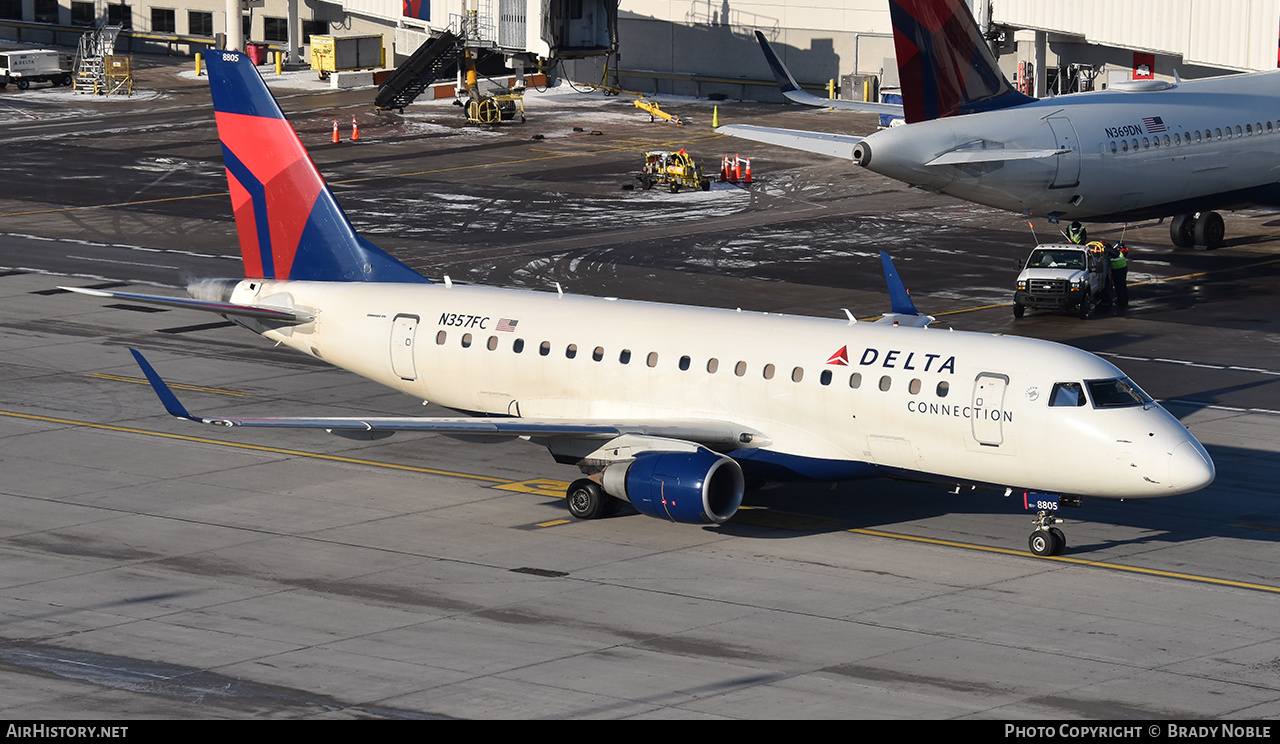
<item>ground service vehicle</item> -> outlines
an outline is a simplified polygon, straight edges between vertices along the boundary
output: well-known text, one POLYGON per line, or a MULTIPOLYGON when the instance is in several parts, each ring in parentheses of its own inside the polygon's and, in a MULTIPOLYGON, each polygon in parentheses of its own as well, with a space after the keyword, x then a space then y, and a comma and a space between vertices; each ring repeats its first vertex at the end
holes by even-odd
POLYGON ((1094 242, 1087 245, 1067 244, 1051 244, 1038 246, 1022 264, 1018 278, 1013 307, 1014 317, 1023 317, 1026 307, 1062 312, 1073 312, 1086 319, 1095 304, 1110 303, 1111 291, 1109 264, 1103 244, 1094 242))
POLYGON ((650 151, 646 153, 646 160, 642 173, 636 177, 646 191, 656 185, 667 185, 672 193, 676 193, 682 188, 692 188, 710 191, 710 180, 703 175, 702 169, 683 148, 677 152, 659 151, 650 151))
POLYGON ((13 51, 0 53, 0 88, 7 87, 8 82, 12 82, 21 90, 27 90, 33 82, 49 82, 55 87, 63 85, 70 85, 72 81, 71 73, 61 66, 60 53, 55 50, 32 50, 30 51, 13 51))

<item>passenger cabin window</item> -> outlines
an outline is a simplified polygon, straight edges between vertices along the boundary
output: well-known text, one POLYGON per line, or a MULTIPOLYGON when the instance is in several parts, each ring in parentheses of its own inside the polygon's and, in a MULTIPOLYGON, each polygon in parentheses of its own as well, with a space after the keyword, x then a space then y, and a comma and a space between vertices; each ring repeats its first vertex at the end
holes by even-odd
POLYGON ((472 334, 467 333, 462 336, 461 340, 461 344, 463 348, 470 348, 472 341, 472 334))
POLYGON ((687 355, 681 357, 678 363, 679 369, 682 371, 686 371, 690 368, 691 362, 691 358, 687 355))
POLYGON ((571 359, 576 358, 577 348, 576 344, 569 344, 566 349, 566 358, 571 359))
POLYGON ((794 382, 798 383, 802 381, 804 374, 804 370, 800 367, 794 368, 792 373, 791 378, 794 382))
POLYGON ((747 370, 747 365, 745 361, 739 361, 736 365, 734 371, 735 375, 740 377, 744 376, 747 370))
POLYGON ((860 388, 862 381, 862 373, 855 372, 850 376, 849 383, 849 387, 852 389, 856 389, 860 388))
POLYGON ((1152 399, 1126 378, 1087 381, 1089 394, 1093 401, 1094 408, 1110 408, 1144 406, 1152 403, 1152 399))
POLYGON ((593 350, 592 357, 593 361, 600 362, 604 357, 604 351, 603 347, 598 346, 593 350))
POLYGON ((543 356, 549 355, 551 349, 551 345, 549 341, 545 341, 540 344, 539 350, 539 354, 543 356))
POLYGON ((1051 393, 1049 405, 1053 407, 1072 407, 1085 405, 1085 398, 1082 384, 1077 382, 1061 382, 1055 384, 1051 393))
POLYGON ((891 377, 887 375, 880 377, 879 385, 879 389, 886 392, 890 390, 892 382, 891 377))
POLYGON ((623 349, 620 353, 619 358, 619 362, 624 365, 629 363, 631 359, 632 352, 628 349, 623 349))
POLYGON ((647 358, 647 365, 652 368, 657 366, 658 360, 658 352, 651 352, 647 358))
POLYGON ((446 343, 447 337, 447 331, 442 330, 437 333, 436 342, 438 345, 442 345, 446 343))
POLYGON ((913 395, 918 395, 922 387, 922 380, 918 379, 912 379, 909 385, 909 392, 913 395))
POLYGON ((775 373, 775 366, 772 364, 766 364, 763 370, 763 375, 764 379, 768 380, 773 378, 775 373))
POLYGON ((499 341, 497 336, 492 336, 488 338, 487 346, 488 350, 493 351, 497 349, 499 341))
POLYGON ((512 349, 514 353, 522 353, 524 346, 524 340, 519 338, 513 340, 512 349))
POLYGON ((715 374, 718 370, 718 361, 716 358, 712 358, 708 361, 706 369, 708 373, 715 374))
POLYGON ((820 384, 824 386, 828 386, 832 381, 833 376, 831 370, 823 370, 820 376, 820 384))
POLYGON ((949 383, 945 381, 942 381, 937 384, 936 393, 937 397, 942 398, 946 397, 949 392, 949 383))

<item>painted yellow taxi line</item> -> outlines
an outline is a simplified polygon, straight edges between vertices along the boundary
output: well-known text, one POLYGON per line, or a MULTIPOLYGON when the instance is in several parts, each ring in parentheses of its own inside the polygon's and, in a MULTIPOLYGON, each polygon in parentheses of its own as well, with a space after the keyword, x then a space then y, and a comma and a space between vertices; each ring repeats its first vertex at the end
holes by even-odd
MULTIPOLYGON (((451 471, 237 442, 230 442, 150 430, 0 410, 0 416, 19 419, 147 436, 240 449, 457 478, 494 484, 492 488, 563 498, 568 482, 542 478, 522 481, 451 471)), ((1041 559, 1123 572, 1171 578, 1201 583, 1276 593, 1280 593, 1280 587, 1156 569, 1144 568, 1067 556, 1042 557, 1041 559)), ((742 522, 763 526, 804 531, 815 529, 839 529, 837 521, 746 507, 740 513, 742 522)), ((1028 558, 1026 551, 984 546, 969 543, 913 536, 862 528, 848 528, 847 532, 868 536, 1028 558)), ((536 523, 536 527, 549 527, 572 523, 568 518, 536 523)))

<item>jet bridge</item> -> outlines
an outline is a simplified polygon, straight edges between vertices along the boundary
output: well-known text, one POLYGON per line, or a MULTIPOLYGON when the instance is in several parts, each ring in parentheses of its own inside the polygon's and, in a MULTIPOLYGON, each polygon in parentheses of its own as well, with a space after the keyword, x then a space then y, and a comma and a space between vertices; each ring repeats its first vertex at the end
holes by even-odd
POLYGON ((397 57, 408 56, 380 88, 375 104, 381 109, 404 108, 433 83, 444 78, 456 69, 468 78, 459 85, 476 101, 474 70, 481 69, 491 74, 512 75, 521 80, 525 69, 549 69, 560 60, 609 55, 617 50, 618 0, 424 0, 394 5, 404 13, 396 20, 395 49, 397 57))

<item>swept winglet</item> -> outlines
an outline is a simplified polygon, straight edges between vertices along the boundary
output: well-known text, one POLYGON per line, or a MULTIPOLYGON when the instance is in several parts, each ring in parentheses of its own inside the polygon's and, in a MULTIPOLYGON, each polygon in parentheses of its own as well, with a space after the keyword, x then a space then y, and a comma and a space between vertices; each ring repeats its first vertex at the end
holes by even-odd
POLYGON ((191 416, 141 353, 131 348, 129 350, 168 413, 174 417, 187 419, 198 422, 203 422, 201 419, 191 416))
POLYGON ((882 317, 878 322, 910 327, 926 327, 933 321, 932 316, 924 315, 917 310, 909 294, 888 253, 881 250, 880 255, 891 300, 891 312, 882 317))

